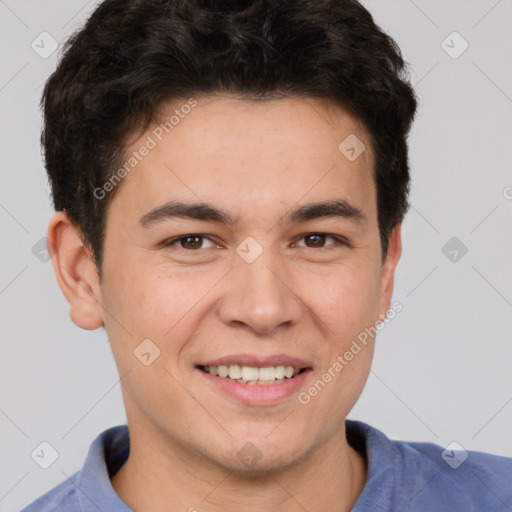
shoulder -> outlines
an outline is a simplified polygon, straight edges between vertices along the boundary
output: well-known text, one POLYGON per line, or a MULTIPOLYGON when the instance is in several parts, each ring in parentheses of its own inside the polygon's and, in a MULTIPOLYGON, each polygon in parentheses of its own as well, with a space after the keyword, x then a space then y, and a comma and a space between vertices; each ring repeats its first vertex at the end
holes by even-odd
POLYGON ((69 479, 67 479, 37 499, 22 510, 21 512, 82 512, 76 492, 76 487, 72 482, 79 475, 76 473, 69 479))
POLYGON ((90 446, 84 463, 81 469, 26 507, 20 512, 80 512, 92 510, 101 510, 120 511, 128 510, 112 488, 110 480, 110 475, 115 473, 128 457, 129 451, 129 434, 127 425, 120 425, 108 429, 99 434, 90 446))
POLYGON ((424 474, 431 480, 424 492, 425 496, 434 493, 443 498, 446 503, 467 507, 467 510, 484 510, 488 507, 497 507, 492 510, 504 510, 512 505, 512 458, 475 451, 466 451, 462 447, 449 445, 445 448, 434 443, 391 441, 401 454, 402 458, 414 461, 418 471, 424 474))
POLYGON ((385 500, 393 505, 389 510, 399 510, 403 512, 438 511, 455 511, 474 512, 512 510, 512 458, 475 451, 466 451, 460 446, 450 445, 446 448, 432 442, 412 442, 388 439, 381 431, 362 422, 349 421, 352 439, 359 437, 359 441, 365 449, 369 465, 367 485, 371 486, 373 496, 385 497, 385 500), (384 492, 383 487, 392 488, 384 492))

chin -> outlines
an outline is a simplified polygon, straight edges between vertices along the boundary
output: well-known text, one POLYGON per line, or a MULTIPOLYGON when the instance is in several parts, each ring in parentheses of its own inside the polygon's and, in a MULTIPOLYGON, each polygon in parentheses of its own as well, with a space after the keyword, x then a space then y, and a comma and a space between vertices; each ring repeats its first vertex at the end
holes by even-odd
POLYGON ((242 461, 237 457, 228 460, 221 464, 225 469, 244 477, 253 478, 268 477, 268 473, 276 473, 290 468, 297 464, 298 461, 297 454, 292 452, 288 453, 273 454, 270 458, 262 454, 261 457, 248 462, 242 461))
POLYGON ((254 436, 246 437, 247 441, 243 441, 244 437, 237 437, 230 448, 226 447, 226 452, 212 454, 211 460, 225 469, 234 473, 254 478, 266 475, 270 472, 278 472, 289 468, 297 464, 306 454, 304 442, 290 442, 290 436, 276 436, 271 442, 264 435, 260 437, 254 436))

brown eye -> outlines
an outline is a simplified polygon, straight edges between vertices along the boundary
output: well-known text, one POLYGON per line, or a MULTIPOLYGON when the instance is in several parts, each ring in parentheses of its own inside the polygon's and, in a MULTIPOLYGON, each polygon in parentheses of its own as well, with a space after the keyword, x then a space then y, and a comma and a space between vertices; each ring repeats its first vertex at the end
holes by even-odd
POLYGON ((167 247, 179 245, 178 247, 183 249, 190 250, 197 250, 203 248, 203 244, 205 240, 210 242, 211 246, 210 247, 216 246, 206 237, 199 235, 193 234, 189 234, 174 238, 163 244, 167 247))
POLYGON ((181 246, 186 249, 197 249, 201 247, 202 243, 202 238, 198 236, 194 235, 184 237, 180 239, 181 246))
POLYGON ((314 233, 305 235, 301 238, 307 241, 305 246, 309 248, 323 248, 332 245, 346 245, 342 240, 334 236, 322 233, 314 233), (325 245, 326 239, 330 238, 335 242, 325 245))
POLYGON ((325 243, 326 235, 317 234, 313 234, 305 237, 305 239, 310 241, 313 244, 309 246, 317 248, 315 247, 323 246, 325 243))

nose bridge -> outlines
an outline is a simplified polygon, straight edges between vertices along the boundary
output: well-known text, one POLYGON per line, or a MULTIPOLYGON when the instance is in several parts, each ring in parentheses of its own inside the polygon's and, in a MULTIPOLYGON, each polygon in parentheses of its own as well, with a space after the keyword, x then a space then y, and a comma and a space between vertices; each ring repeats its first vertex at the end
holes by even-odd
POLYGON ((264 247, 260 244, 256 245, 253 238, 241 243, 237 250, 233 265, 229 288, 223 298, 219 310, 220 318, 226 323, 243 323, 249 326, 254 330, 260 332, 270 332, 281 324, 296 324, 302 312, 302 308, 299 300, 292 290, 290 284, 286 282, 288 274, 280 254, 268 244, 264 247))

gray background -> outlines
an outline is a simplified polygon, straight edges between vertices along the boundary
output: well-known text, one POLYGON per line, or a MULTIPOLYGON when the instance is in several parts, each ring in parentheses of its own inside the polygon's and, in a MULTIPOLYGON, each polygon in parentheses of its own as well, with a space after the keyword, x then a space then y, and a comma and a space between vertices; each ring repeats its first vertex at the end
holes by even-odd
MULTIPOLYGON (((511 343, 512 317, 512 192, 511 151, 512 131, 511 0, 414 0, 365 0, 376 21, 396 39, 411 67, 411 74, 421 105, 410 139, 412 179, 411 208, 403 227, 403 254, 397 270, 394 299, 403 304, 403 311, 379 333, 373 369, 362 397, 350 415, 383 430, 390 438, 433 442, 445 447, 454 440, 467 449, 512 456, 512 347, 511 343), (456 261, 443 246, 456 236, 469 250, 456 261), (456 58, 464 43, 453 32, 457 31, 470 46, 456 58)), ((103 429, 126 422, 116 368, 103 330, 83 331, 70 322, 67 304, 56 283, 50 262, 42 263, 31 250, 45 235, 52 209, 39 147, 40 116, 38 104, 44 82, 55 67, 58 50, 45 60, 31 48, 32 41, 42 47, 40 32, 47 31, 60 44, 84 21, 97 2, 78 0, 0 0, 0 60, 1 152, 0 220, 2 240, 0 274, 0 309, 2 330, 0 366, 0 511, 18 510, 81 468, 90 443, 103 429), (58 459, 45 471, 32 460, 31 453, 45 440, 58 451, 58 459)), ((41 51, 51 48, 47 39, 41 51)))

